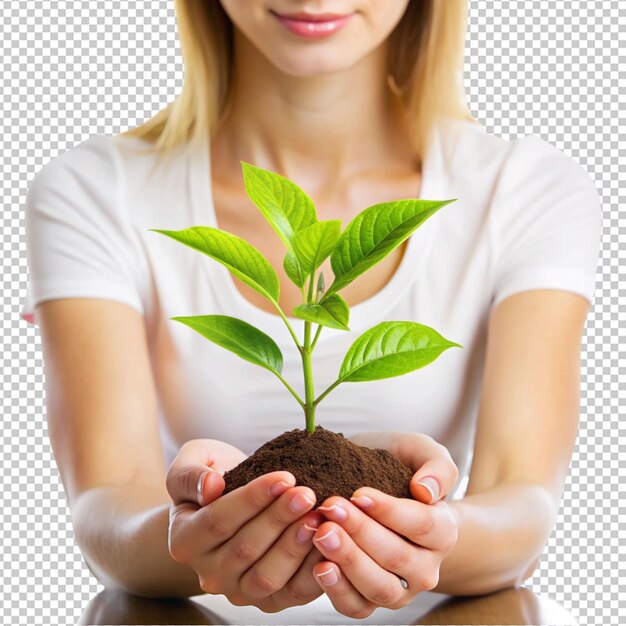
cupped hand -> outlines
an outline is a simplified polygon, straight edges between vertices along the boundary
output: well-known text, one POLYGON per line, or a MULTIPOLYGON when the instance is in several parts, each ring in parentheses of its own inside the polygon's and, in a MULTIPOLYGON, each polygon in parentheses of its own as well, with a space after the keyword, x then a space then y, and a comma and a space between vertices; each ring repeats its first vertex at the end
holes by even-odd
POLYGON ((396 498, 371 487, 363 487, 356 490, 350 500, 337 496, 328 497, 318 509, 328 519, 320 525, 313 538, 314 543, 325 558, 313 567, 316 579, 339 613, 362 620, 379 607, 395 609, 408 605, 419 592, 433 589, 438 583, 441 562, 456 543, 458 534, 456 515, 444 499, 456 481, 458 471, 447 450, 428 436, 411 433, 387 433, 367 433, 370 438, 350 438, 358 444, 382 447, 381 443, 414 471, 410 486, 413 498, 396 498))
POLYGON ((173 559, 189 566, 197 573, 201 589, 208 593, 225 595, 234 605, 254 605, 266 612, 275 612, 291 606, 306 604, 323 593, 312 574, 312 567, 323 558, 311 540, 324 515, 312 510, 317 498, 309 487, 295 486, 295 477, 287 471, 270 472, 222 496, 225 485, 222 473, 238 464, 246 457, 240 450, 216 440, 199 439, 186 442, 170 466, 167 477, 167 489, 173 501, 170 511, 169 550, 173 559))

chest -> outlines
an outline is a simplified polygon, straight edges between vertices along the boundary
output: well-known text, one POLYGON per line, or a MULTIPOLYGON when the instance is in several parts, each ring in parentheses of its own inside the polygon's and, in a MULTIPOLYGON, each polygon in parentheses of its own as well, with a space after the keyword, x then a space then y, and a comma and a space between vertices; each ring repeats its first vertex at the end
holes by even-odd
MULTIPOLYGON (((286 251, 283 243, 247 195, 242 185, 224 182, 214 176, 212 184, 215 213, 218 227, 237 235, 252 244, 267 258, 275 270, 281 286, 279 304, 288 315, 302 300, 300 291, 288 278, 283 268, 283 262, 286 251)), ((330 195, 317 199, 312 196, 320 220, 341 219, 343 230, 352 219, 368 206, 380 202, 417 196, 415 190, 419 188, 420 176, 415 172, 387 181, 376 180, 368 184, 356 182, 330 195)), ((357 280, 342 290, 341 295, 351 306, 369 299, 381 290, 388 283, 402 261, 406 246, 404 242, 379 263, 368 271, 366 279, 357 280)), ((246 300, 262 310, 274 313, 274 309, 268 301, 246 284, 233 277, 237 289, 246 300)), ((329 257, 320 265, 327 287, 332 281, 333 275, 329 257)))
MULTIPOLYGON (((396 379, 338 386, 319 408, 319 424, 348 434, 374 428, 426 432, 441 441, 465 441, 461 428, 472 412, 479 388, 486 315, 490 291, 490 240, 482 205, 458 201, 452 211, 442 212, 417 230, 405 246, 399 248, 341 293, 351 306, 351 333, 324 331, 316 348, 314 367, 316 391, 323 390, 334 381, 346 351, 357 336, 380 321, 411 320, 426 324, 464 346, 464 350, 449 351, 429 367, 396 379)), ((269 373, 242 360, 169 319, 174 316, 214 313, 234 316, 247 321, 278 341, 285 357, 284 376, 299 394, 303 393, 301 361, 280 318, 264 299, 232 277, 221 265, 181 247, 166 247, 170 242, 152 239, 145 242, 154 283, 150 342, 156 386, 159 391, 163 437, 173 453, 185 440, 207 436, 232 443, 249 453, 271 437, 304 421, 288 392, 269 373)), ((187 212, 173 225, 179 228, 198 223, 212 224, 246 239, 266 256, 278 274, 282 286, 281 305, 287 314, 301 300, 299 291, 281 270, 285 247, 244 192, 213 178, 214 222, 202 215, 196 198, 212 197, 203 186, 191 189, 198 193, 187 198, 181 188, 180 205, 187 212)), ((403 183, 351 186, 331 195, 311 194, 320 219, 341 219, 344 226, 366 206, 394 199, 420 196, 418 179, 407 177, 403 183)), ((460 196, 457 188, 433 183, 431 178, 423 197, 437 199, 460 196)), ((164 222, 172 203, 163 203, 161 222, 152 215, 145 228, 164 222)), ((302 336, 302 327, 295 326, 297 335, 302 336)), ((158 197, 150 207, 160 206, 158 197)), ((325 272, 327 285, 333 278, 325 272)))

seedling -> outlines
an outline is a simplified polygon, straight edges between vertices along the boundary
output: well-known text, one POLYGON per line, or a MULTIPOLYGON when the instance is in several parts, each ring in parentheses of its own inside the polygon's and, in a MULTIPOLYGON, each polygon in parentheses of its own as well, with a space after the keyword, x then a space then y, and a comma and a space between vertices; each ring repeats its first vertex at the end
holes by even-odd
POLYGON ((152 229, 205 254, 222 264, 234 275, 270 301, 284 322, 302 358, 305 394, 303 400, 282 375, 283 356, 276 342, 264 332, 241 319, 224 315, 181 316, 170 318, 188 326, 209 340, 248 361, 268 370, 278 378, 304 410, 307 433, 315 432, 315 408, 335 388, 342 383, 371 381, 403 375, 428 365, 449 348, 462 346, 446 339, 432 328, 412 321, 384 321, 366 331, 354 341, 345 356, 336 380, 316 397, 312 369, 312 354, 324 327, 349 331, 349 307, 339 292, 387 256, 431 216, 454 200, 440 201, 409 199, 380 203, 365 209, 351 221, 342 232, 340 220, 319 221, 311 198, 297 185, 285 177, 241 161, 246 192, 285 245, 284 269, 288 277, 301 290, 302 302, 292 310, 292 316, 304 320, 304 336, 300 341, 279 303, 280 286, 276 272, 260 251, 244 240, 224 230, 205 226, 195 226, 180 230, 152 229), (331 284, 326 288, 324 275, 317 270, 328 256, 334 276, 331 284))

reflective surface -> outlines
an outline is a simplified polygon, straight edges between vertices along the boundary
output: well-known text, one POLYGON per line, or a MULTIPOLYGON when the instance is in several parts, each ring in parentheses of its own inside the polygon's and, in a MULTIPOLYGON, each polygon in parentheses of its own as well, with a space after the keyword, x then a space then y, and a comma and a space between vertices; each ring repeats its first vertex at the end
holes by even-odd
MULTIPOLYGON (((536 594, 525 588, 507 590, 484 596, 447 598, 426 614, 415 618, 414 624, 487 624, 526 624, 538 625, 547 624, 564 625, 576 624, 572 616, 555 602, 536 594)), ((91 601, 80 620, 79 624, 219 624, 224 623, 216 614, 192 600, 152 600, 129 595, 122 592, 105 590, 99 594, 91 601)), ((267 614, 266 624, 272 624, 272 614, 267 614)))
POLYGON ((461 624, 510 625, 518 624, 523 625, 574 625, 578 623, 570 613, 551 599, 540 596, 525 588, 506 590, 483 596, 450 598, 445 600, 414 623, 425 625, 461 624))

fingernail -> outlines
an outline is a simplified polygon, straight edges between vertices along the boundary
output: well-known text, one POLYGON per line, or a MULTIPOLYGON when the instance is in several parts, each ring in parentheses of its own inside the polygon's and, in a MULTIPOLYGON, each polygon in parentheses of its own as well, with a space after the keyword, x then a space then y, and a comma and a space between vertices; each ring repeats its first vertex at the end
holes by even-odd
POLYGON ((215 470, 210 469, 205 471, 199 476, 199 478, 197 484, 197 495, 200 501, 203 497, 204 487, 204 481, 206 477, 209 473, 213 472, 215 470))
POLYGON ((355 504, 361 508, 367 508, 371 507, 374 503, 372 499, 366 496, 359 496, 355 497, 351 497, 350 500, 355 504))
POLYGON ((328 550, 332 550, 336 549, 340 547, 340 539, 338 535, 335 531, 331 530, 329 532, 322 536, 314 539, 315 542, 319 542, 324 548, 328 550))
POLYGON ((300 543, 306 543, 311 540, 318 528, 314 528, 304 523, 299 529, 296 535, 296 540, 300 543))
POLYGON ((342 521, 346 519, 348 515, 347 511, 344 508, 337 504, 332 504, 334 505, 328 507, 324 506, 318 506, 317 510, 330 512, 330 517, 336 521, 342 521))
POLYGON ((270 487, 268 491, 271 496, 277 496, 285 492, 291 485, 285 481, 280 481, 275 483, 270 487))
POLYGON ((338 577, 335 569, 331 567, 328 571, 317 573, 316 575, 321 582, 326 586, 332 586, 338 582, 338 577))
POLYGON ((302 493, 298 493, 291 499, 288 505, 290 510, 294 512, 301 512, 305 510, 316 503, 308 497, 302 493))
POLYGON ((428 490, 431 499, 429 503, 435 502, 439 497, 440 489, 438 481, 434 477, 427 477, 421 478, 418 484, 422 486, 428 490))

